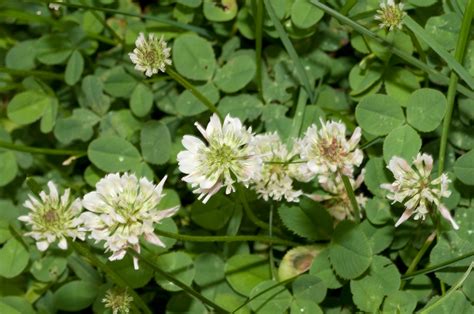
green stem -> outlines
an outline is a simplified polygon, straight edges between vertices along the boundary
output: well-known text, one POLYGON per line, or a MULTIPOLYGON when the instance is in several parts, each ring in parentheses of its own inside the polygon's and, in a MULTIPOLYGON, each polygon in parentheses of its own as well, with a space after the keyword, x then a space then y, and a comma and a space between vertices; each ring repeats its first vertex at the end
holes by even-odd
POLYGON ((474 256, 474 251, 467 253, 458 257, 454 258, 442 263, 435 265, 416 271, 401 276, 401 279, 404 280, 410 279, 419 275, 422 275, 428 273, 434 272, 447 267, 454 263, 472 256, 474 256))
POLYGON ((155 262, 146 256, 139 254, 133 250, 128 250, 128 252, 139 259, 150 267, 160 276, 164 278, 178 287, 190 295, 196 298, 206 304, 215 309, 217 313, 228 313, 230 312, 224 309, 195 290, 191 287, 180 281, 161 269, 155 262))
MULTIPOLYGON (((245 212, 247 216, 253 224, 263 229, 269 231, 270 227, 267 223, 261 220, 254 214, 247 201, 244 193, 241 187, 239 187, 241 186, 237 187, 237 192, 245 212)), ((280 235, 284 234, 283 233, 279 228, 274 227, 273 230, 280 235)))
POLYGON ((86 258, 94 265, 98 268, 102 270, 110 279, 113 282, 118 286, 122 288, 127 288, 127 290, 133 298, 134 303, 146 314, 152 314, 152 311, 148 307, 141 297, 131 287, 118 273, 109 266, 101 261, 97 256, 93 254, 85 244, 77 242, 69 241, 71 247, 81 255, 86 258))
MULTIPOLYGON (((104 28, 108 30, 117 41, 123 46, 125 46, 125 41, 109 24, 94 10, 89 10, 95 18, 97 20, 101 23, 104 28)), ((81 3, 84 7, 86 4, 84 0, 80 0, 81 3)))
POLYGON ((315 103, 314 92, 306 72, 296 51, 283 26, 278 18, 272 5, 271 0, 263 0, 267 12, 271 19, 283 45, 289 56, 293 62, 300 81, 308 94, 310 99, 311 103, 315 103))
POLYGON ((364 143, 360 146, 360 149, 364 150, 380 142, 383 142, 384 137, 378 136, 371 140, 364 143))
MULTIPOLYGON (((440 73, 430 66, 424 63, 402 50, 393 46, 393 45, 377 35, 366 28, 343 15, 324 4, 316 0, 310 0, 311 3, 322 10, 326 13, 340 21, 340 22, 349 26, 359 33, 373 39, 389 48, 393 53, 408 63, 424 71, 433 76, 438 81, 444 84, 448 84, 450 79, 446 76, 440 73)), ((470 98, 474 98, 474 92, 462 85, 458 85, 457 90, 461 93, 470 98)))
POLYGON ((84 5, 75 4, 66 2, 52 2, 45 0, 42 1, 46 3, 51 3, 73 8, 90 10, 99 11, 112 14, 127 16, 135 17, 147 20, 151 20, 179 28, 180 29, 195 32, 208 38, 212 37, 210 32, 203 28, 195 26, 182 23, 155 15, 150 15, 140 14, 107 8, 84 5))
POLYGON ((263 2, 260 0, 256 0, 256 5, 255 28, 256 26, 255 33, 256 59, 256 80, 258 91, 259 96, 262 101, 264 101, 263 94, 262 71, 262 48, 263 26, 263 2))
POLYGON ((306 105, 308 97, 307 93, 304 89, 300 89, 297 102, 296 107, 295 113, 293 118, 292 121, 291 133, 290 134, 289 139, 294 139, 300 136, 301 134, 302 128, 305 112, 306 105))
POLYGON ((0 67, 0 72, 2 73, 6 73, 15 76, 22 76, 20 77, 33 76, 40 77, 44 79, 57 80, 64 80, 64 75, 56 73, 44 71, 32 70, 22 70, 12 69, 4 67, 0 67))
MULTIPOLYGON (((444 169, 448 137, 451 121, 458 82, 458 76, 454 70, 451 73, 447 95, 447 108, 445 116, 443 120, 443 126, 440 145, 439 154, 438 174, 442 173, 444 169)), ((474 9, 474 0, 469 0, 466 6, 465 12, 463 17, 461 30, 458 39, 455 51, 455 60, 462 64, 464 57, 473 15, 474 9)))
POLYGON ((231 312, 234 313, 236 312, 245 306, 253 300, 258 297, 276 288, 287 284, 293 281, 300 276, 297 276, 299 275, 295 276, 277 283, 276 284, 265 289, 261 291, 253 296, 249 298, 243 303, 238 307, 231 312))
MULTIPOLYGON (((274 260, 273 251, 273 247, 272 243, 270 243, 269 248, 269 260, 270 272, 272 277, 272 281, 276 279, 276 273, 274 260)), ((268 232, 269 233, 269 237, 272 238, 273 216, 273 212, 274 208, 273 201, 270 206, 269 219, 269 224, 270 228, 268 232)))
POLYGON ((16 151, 36 154, 55 155, 69 155, 79 157, 85 156, 86 152, 82 151, 70 150, 57 149, 43 148, 34 147, 19 145, 2 141, 0 139, 0 148, 3 148, 16 151))
POLYGON ((342 7, 340 12, 341 12, 342 15, 347 15, 353 7, 357 2, 357 0, 347 0, 343 7, 342 7))
MULTIPOLYGON (((474 89, 474 78, 470 74, 467 69, 463 67, 461 63, 446 50, 444 46, 431 36, 427 31, 408 15, 403 18, 403 22, 406 27, 412 31, 429 46, 432 50, 438 54, 452 71, 456 72, 464 81, 471 89, 474 89)), ((464 22, 467 15, 469 19, 468 22, 470 23, 472 15, 473 6, 470 11, 466 6, 466 12, 463 18, 464 22)), ((459 46, 460 40, 458 40, 457 49, 459 46)), ((462 38, 462 32, 459 37, 462 38)), ((461 55, 464 51, 460 51, 461 55)), ((470 28, 467 28, 468 33, 470 28)))
MULTIPOLYGON (((430 234, 417 254, 413 260, 410 264, 405 274, 409 274, 413 272, 426 251, 429 248, 436 236, 436 232, 432 232, 434 233, 430 234)), ((402 281, 400 286, 400 290, 402 290, 407 282, 406 281, 402 281)))
POLYGON ((356 223, 360 223, 360 213, 357 201, 354 192, 352 185, 348 177, 340 172, 340 175, 347 193, 353 209, 356 223))
POLYGON ((474 266, 474 261, 473 263, 472 261, 467 270, 455 285, 451 287, 447 293, 441 298, 436 301, 430 305, 426 307, 419 312, 420 314, 429 313, 432 309, 436 307, 445 300, 453 293, 458 289, 459 289, 470 274, 474 266))
POLYGON ((217 114, 220 118, 221 119, 223 119, 222 115, 220 114, 218 110, 212 102, 200 92, 197 90, 195 86, 188 81, 178 73, 173 70, 173 69, 169 67, 166 69, 166 73, 178 83, 188 90, 199 100, 212 112, 217 114))
POLYGON ((297 246, 301 244, 294 242, 274 237, 260 236, 243 235, 233 236, 197 236, 187 235, 172 233, 156 229, 155 228, 155 233, 162 236, 182 241, 199 242, 233 242, 256 241, 265 243, 269 243, 285 245, 290 246, 297 246))

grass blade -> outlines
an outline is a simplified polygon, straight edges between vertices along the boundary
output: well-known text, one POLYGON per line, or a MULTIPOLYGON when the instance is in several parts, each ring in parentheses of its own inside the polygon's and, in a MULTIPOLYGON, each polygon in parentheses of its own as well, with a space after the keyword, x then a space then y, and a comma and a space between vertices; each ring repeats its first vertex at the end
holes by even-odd
POLYGON ((430 35, 417 23, 410 17, 406 16, 404 19, 404 24, 413 32, 427 44, 447 63, 450 68, 458 74, 460 78, 462 78, 471 89, 474 89, 474 79, 464 67, 448 52, 444 48, 441 44, 440 44, 430 35))
POLYGON ((263 18, 263 4, 261 0, 256 0, 255 25, 255 37, 256 59, 256 80, 258 91, 259 97, 263 102, 263 95, 262 72, 262 52, 263 18))
POLYGON ((291 139, 299 137, 301 133, 301 130, 304 118, 305 109, 308 97, 306 92, 301 89, 300 89, 295 112, 292 122, 292 127, 291 132, 289 138, 291 142, 291 139))
MULTIPOLYGON (((438 172, 439 174, 443 173, 445 160, 448 137, 451 121, 456 93, 456 88, 458 84, 458 77, 454 71, 452 70, 447 95, 447 108, 445 116, 443 120, 443 125, 442 134, 440 142, 438 172)), ((474 0, 470 0, 467 4, 463 18, 461 30, 458 39, 455 51, 455 59, 462 64, 464 57, 469 36, 474 10, 474 0)))
POLYGON ((306 91, 309 96, 311 103, 314 103, 314 96, 313 89, 308 78, 301 62, 294 47, 289 38, 282 25, 275 13, 275 12, 270 0, 264 0, 265 7, 276 29, 284 47, 295 65, 297 73, 302 84, 306 91))
POLYGON ((463 275, 454 286, 451 287, 449 291, 435 302, 421 310, 419 313, 423 314, 428 313, 430 313, 434 308, 438 306, 444 301, 449 298, 449 296, 461 287, 464 282, 470 274, 474 266, 474 262, 471 262, 471 264, 463 275))
MULTIPOLYGON (((422 70, 431 75, 435 78, 440 82, 444 84, 449 84, 449 78, 446 76, 440 73, 433 68, 414 57, 408 54, 402 50, 395 47, 389 47, 392 45, 385 40, 366 28, 322 3, 316 0, 310 0, 311 3, 325 12, 338 20, 342 23, 352 27, 355 31, 388 46, 393 53, 408 63, 422 70)), ((462 85, 458 85, 457 90, 464 95, 468 97, 473 98, 474 96, 474 92, 462 85)))

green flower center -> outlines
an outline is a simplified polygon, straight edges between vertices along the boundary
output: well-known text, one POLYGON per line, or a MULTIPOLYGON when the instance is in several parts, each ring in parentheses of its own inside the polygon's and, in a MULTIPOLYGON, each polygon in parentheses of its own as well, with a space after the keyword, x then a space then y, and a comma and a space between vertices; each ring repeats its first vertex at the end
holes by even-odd
POLYGON ((231 147, 225 144, 223 144, 223 145, 211 147, 207 155, 208 161, 211 167, 216 166, 230 166, 230 165, 234 160, 235 156, 234 151, 231 147))
POLYGON ((396 6, 388 6, 383 12, 382 17, 384 22, 392 26, 396 26, 400 23, 403 16, 403 11, 401 10, 396 6))

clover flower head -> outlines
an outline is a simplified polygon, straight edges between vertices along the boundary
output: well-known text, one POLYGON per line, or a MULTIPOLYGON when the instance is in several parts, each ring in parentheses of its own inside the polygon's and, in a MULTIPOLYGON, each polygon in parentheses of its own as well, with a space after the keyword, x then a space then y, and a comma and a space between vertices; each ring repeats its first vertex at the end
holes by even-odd
POLYGON ((133 302, 133 297, 129 295, 127 289, 119 288, 118 287, 107 290, 106 294, 102 301, 105 307, 111 309, 113 314, 122 314, 130 312, 131 303, 133 302))
POLYGON ((179 166, 179 170, 187 175, 182 180, 190 184, 195 189, 194 193, 200 193, 199 199, 203 199, 203 203, 207 202, 211 196, 218 192, 222 187, 226 188, 226 195, 236 190, 233 183, 242 183, 247 186, 252 178, 259 175, 261 164, 261 158, 251 151, 249 143, 253 136, 251 129, 244 127, 239 119, 227 115, 222 123, 215 113, 210 119, 209 123, 205 129, 198 123, 194 123, 205 139, 207 144, 197 137, 189 135, 184 136, 182 142, 185 149, 178 154, 177 158, 179 166))
POLYGON ((403 10, 404 6, 403 3, 396 4, 393 0, 382 0, 380 3, 380 9, 376 11, 377 13, 373 18, 380 21, 379 26, 381 28, 387 28, 390 32, 396 28, 401 30, 403 25, 403 18, 407 13, 403 10))
POLYGON ((441 202, 441 198, 449 197, 451 193, 448 186, 451 182, 445 173, 435 179, 431 179, 430 175, 433 167, 433 159, 431 155, 419 153, 413 161, 414 168, 405 160, 396 156, 392 157, 387 167, 394 175, 395 181, 390 184, 382 184, 381 187, 389 191, 387 198, 392 201, 402 203, 405 207, 405 211, 395 225, 396 227, 408 219, 413 215, 415 220, 419 219, 424 220, 432 206, 436 206, 443 217, 451 223, 454 229, 458 229, 459 227, 452 217, 448 209, 441 202))
POLYGON ((148 34, 148 40, 146 39, 144 34, 141 32, 135 42, 136 48, 129 55, 130 59, 135 65, 136 70, 144 72, 146 76, 150 77, 154 74, 157 74, 159 71, 166 72, 166 66, 172 64, 170 57, 171 48, 167 48, 167 44, 162 35, 160 39, 153 33, 148 34))
POLYGON ((57 188, 53 182, 48 181, 49 194, 43 191, 39 194, 40 200, 29 194, 29 199, 24 202, 24 206, 30 210, 28 214, 19 217, 18 219, 31 226, 31 231, 25 234, 35 239, 37 248, 41 251, 45 251, 50 245, 57 241, 60 249, 66 250, 68 246, 67 242, 67 238, 78 239, 85 240, 85 230, 79 217, 82 207, 80 199, 70 199, 70 190, 66 189, 63 195, 59 196, 57 188))
MULTIPOLYGON (((48 5, 49 9, 56 11, 59 11, 61 7, 61 5, 56 3, 49 3, 48 5)), ((56 0, 56 2, 63 2, 63 0, 56 0)))
MULTIPOLYGON (((107 175, 96 184, 96 190, 85 195, 83 199, 83 205, 88 211, 84 212, 81 216, 87 229, 90 233, 90 237, 98 242, 104 241, 105 250, 113 252, 108 260, 121 260, 130 248, 140 253, 140 237, 155 245, 165 247, 165 245, 154 232, 154 223, 160 223, 163 219, 174 215, 179 207, 175 207, 164 210, 158 210, 157 207, 163 196, 163 187, 166 177, 161 180, 159 184, 155 185, 146 178, 138 179, 135 175, 126 173, 122 175, 116 173, 107 175)), ((134 268, 138 270, 138 260, 134 257, 134 268)))
POLYGON ((361 129, 357 127, 348 141, 346 138, 346 125, 340 122, 331 121, 325 122, 321 120, 321 129, 314 124, 308 128, 303 138, 297 142, 298 149, 302 160, 307 162, 307 166, 309 171, 317 175, 320 183, 326 181, 325 177, 336 172, 340 172, 345 175, 352 177, 354 166, 358 166, 362 163, 363 157, 363 153, 357 147, 361 137, 361 129))
POLYGON ((300 190, 293 189, 293 180, 299 177, 298 168, 296 164, 290 163, 292 158, 296 154, 293 152, 289 152, 287 146, 283 144, 277 133, 265 133, 267 134, 258 135, 253 138, 250 144, 251 149, 256 155, 261 156, 263 163, 261 170, 261 175, 256 177, 252 181, 253 185, 252 188, 256 191, 258 195, 266 201, 269 199, 280 201, 284 198, 289 202, 298 202, 300 196, 304 193, 300 190))
MULTIPOLYGON (((320 185, 324 191, 329 194, 318 194, 306 195, 310 198, 316 201, 321 202, 325 205, 330 215, 332 215, 338 222, 348 218, 354 218, 353 208, 350 200, 340 175, 335 174, 328 176, 323 176, 323 180, 320 185)), ((354 192, 363 184, 365 174, 365 170, 364 168, 356 179, 348 177, 354 192)), ((368 199, 362 193, 358 193, 355 198, 360 208, 365 208, 368 199)))

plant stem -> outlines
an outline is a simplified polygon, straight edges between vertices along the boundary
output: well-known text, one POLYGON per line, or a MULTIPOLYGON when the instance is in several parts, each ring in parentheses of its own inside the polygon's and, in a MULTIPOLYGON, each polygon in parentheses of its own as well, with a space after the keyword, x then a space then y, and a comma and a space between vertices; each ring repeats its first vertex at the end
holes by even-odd
POLYGON ((343 7, 342 7, 340 12, 341 12, 342 15, 347 15, 353 7, 357 2, 357 0, 347 0, 343 7))
POLYGON ((292 121, 291 133, 290 134, 289 139, 297 138, 301 135, 302 127, 308 95, 304 89, 300 89, 296 106, 295 112, 292 121))
POLYGON ((263 0, 267 12, 271 19, 278 34, 283 45, 289 56, 293 62, 300 81, 305 89, 310 99, 311 104, 315 102, 313 87, 312 87, 306 72, 296 51, 294 47, 276 14, 272 4, 270 0, 263 0))
POLYGON ((173 69, 169 67, 166 69, 166 73, 178 83, 188 90, 212 112, 217 114, 222 121, 223 118, 221 114, 220 114, 218 110, 212 102, 200 92, 197 90, 195 86, 188 81, 178 73, 173 70, 173 69))
POLYGON ((290 246, 295 246, 300 245, 298 243, 273 237, 261 236, 242 235, 232 236, 197 236, 178 234, 168 232, 157 229, 155 229, 155 233, 162 236, 182 241, 199 242, 229 242, 252 241, 256 241, 260 242, 278 244, 290 246))
POLYGON ((260 0, 256 0, 255 24, 255 37, 256 59, 256 80, 258 92, 260 99, 264 102, 263 93, 262 70, 262 49, 263 27, 263 2, 260 0))
MULTIPOLYGON (((324 4, 316 0, 310 0, 311 3, 325 12, 338 20, 342 23, 348 25, 361 34, 375 40, 380 43, 388 47, 396 55, 408 63, 426 72, 434 77, 438 81, 444 84, 449 84, 449 78, 438 71, 402 50, 393 46, 393 45, 371 31, 359 24, 355 22, 324 4)), ((462 85, 458 85, 457 90, 461 93, 470 98, 474 98, 474 92, 462 85)))
POLYGON ((364 143, 360 146, 360 149, 364 150, 378 143, 383 142, 384 137, 378 136, 364 143))
MULTIPOLYGON (((243 207, 245 212, 247 216, 253 224, 263 229, 269 231, 270 227, 267 223, 261 220, 254 214, 252 210, 249 206, 244 193, 241 187, 239 185, 237 188, 238 195, 243 207)), ((274 227, 274 231, 282 236, 283 232, 278 228, 274 227)))
POLYGON ((234 313, 238 311, 238 310, 242 308, 256 298, 276 288, 287 284, 293 281, 299 277, 299 275, 298 275, 282 281, 281 281, 272 286, 269 287, 263 290, 251 297, 250 297, 243 303, 238 307, 231 312, 234 313))
POLYGON ((70 241, 69 242, 72 248, 81 255, 86 258, 94 265, 98 268, 102 270, 110 279, 113 282, 118 286, 122 288, 127 288, 127 292, 129 292, 133 298, 134 303, 146 314, 152 314, 152 311, 148 307, 141 297, 136 293, 124 279, 109 266, 101 261, 100 259, 91 252, 87 246, 82 243, 70 241))
POLYGON ((474 262, 471 262, 471 263, 467 270, 455 285, 451 287, 447 293, 441 298, 436 301, 430 305, 426 307, 419 312, 420 314, 429 313, 432 309, 436 307, 445 300, 453 293, 458 289, 459 289, 464 282, 470 274, 474 266, 474 262))
MULTIPOLYGON (((403 18, 403 21, 405 26, 412 31, 419 37, 427 44, 429 45, 431 49, 439 55, 452 71, 456 72, 465 82, 471 89, 474 89, 474 79, 469 73, 466 68, 463 67, 460 62, 447 51, 442 44, 429 35, 429 33, 414 20, 408 15, 403 18)), ((474 7, 466 7, 466 11, 464 15, 463 22, 467 19, 465 19, 466 15, 469 19, 468 22, 470 23, 472 16, 472 12, 474 7)), ((461 29, 460 37, 458 39, 458 43, 456 48, 458 48, 463 36, 462 32, 463 30, 461 29)), ((467 25, 467 32, 469 32, 469 25, 467 25)), ((462 56, 464 50, 459 52, 462 56)), ((464 24, 461 26, 465 26, 464 24)))
POLYGON ((3 148, 16 151, 22 152, 26 152, 35 154, 56 155, 69 155, 77 157, 81 157, 86 155, 86 152, 82 151, 70 150, 58 149, 42 148, 19 145, 3 141, 0 140, 0 148, 3 148))
POLYGON ((76 4, 65 2, 58 2, 43 0, 43 2, 56 4, 68 7, 98 11, 113 14, 127 16, 135 17, 147 20, 151 20, 179 28, 180 29, 195 32, 208 38, 212 37, 210 32, 203 28, 195 26, 182 23, 169 19, 154 15, 150 15, 140 14, 124 11, 117 10, 108 8, 83 5, 76 4))
MULTIPOLYGON (((272 281, 276 279, 276 274, 274 260, 273 251, 273 247, 272 243, 270 243, 269 248, 269 260, 270 272, 272 277, 272 281)), ((269 237, 272 238, 273 217, 273 212, 274 208, 273 201, 270 206, 269 219, 269 224, 270 228, 268 232, 269 232, 269 237)))
POLYGON ((163 277, 167 280, 183 290, 190 295, 196 298, 215 309, 217 313, 228 313, 230 312, 224 309, 195 290, 191 287, 180 281, 161 269, 155 262, 146 256, 139 254, 133 250, 128 250, 129 253, 142 261, 154 270, 159 276, 163 277))
MULTIPOLYGON (((428 237, 419 251, 413 260, 410 264, 404 275, 409 274, 413 272, 424 254, 427 250, 434 240, 436 236, 436 232, 432 232, 428 237)), ((406 281, 402 281, 400 286, 400 290, 402 290, 407 282, 406 281)))
MULTIPOLYGON (((108 23, 95 11, 97 10, 89 10, 95 18, 97 20, 101 23, 104 28, 108 30, 117 41, 123 46, 125 46, 125 41, 108 23)), ((86 5, 85 1, 84 0, 80 0, 80 1, 82 5, 86 5)))
POLYGON ((416 271, 401 276, 401 279, 404 280, 410 279, 419 275, 421 275, 432 272, 437 271, 446 267, 461 260, 465 259, 469 257, 474 256, 474 251, 467 253, 458 257, 454 258, 442 263, 435 265, 416 271))
POLYGON ((44 71, 32 70, 22 70, 12 69, 4 67, 0 67, 0 72, 3 73, 9 74, 15 76, 19 76, 23 77, 32 75, 35 76, 40 77, 44 79, 57 80, 64 80, 64 75, 56 73, 44 71))
POLYGON ((348 177, 340 172, 340 175, 347 193, 353 209, 356 223, 360 223, 360 213, 357 201, 354 192, 352 185, 348 177))
MULTIPOLYGON (((458 76, 455 71, 451 71, 449 85, 447 95, 447 107, 445 116, 443 120, 443 126, 440 145, 439 153, 438 174, 440 175, 444 169, 448 137, 451 121, 458 82, 458 76)), ((474 10, 474 0, 468 0, 462 22, 461 30, 458 39, 455 51, 455 60, 462 64, 464 57, 474 10)))

